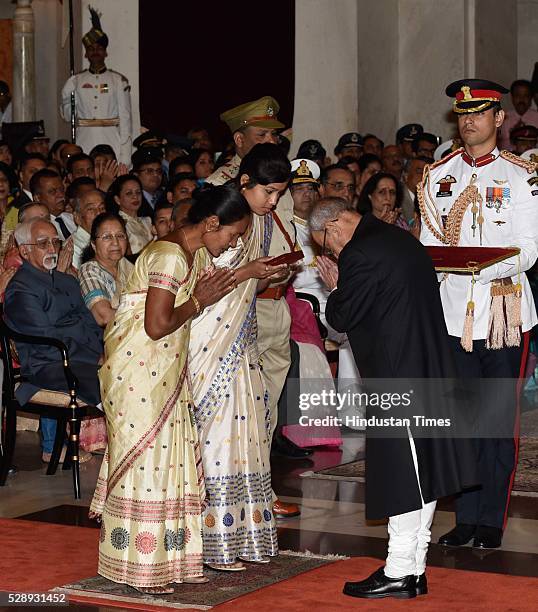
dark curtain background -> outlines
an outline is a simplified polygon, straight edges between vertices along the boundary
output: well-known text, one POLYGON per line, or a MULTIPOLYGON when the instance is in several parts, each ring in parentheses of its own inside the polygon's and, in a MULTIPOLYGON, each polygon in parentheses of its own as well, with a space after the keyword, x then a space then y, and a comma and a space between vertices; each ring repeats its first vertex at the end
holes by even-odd
POLYGON ((229 130, 219 119, 219 113, 232 107, 265 95, 273 95, 280 105, 279 117, 288 128, 293 119, 295 0, 271 0, 270 4, 248 0, 233 0, 229 2, 201 2, 194 0, 139 0, 140 108, 142 125, 160 132, 184 134, 193 126, 203 126, 209 130, 218 151, 230 138, 229 130))

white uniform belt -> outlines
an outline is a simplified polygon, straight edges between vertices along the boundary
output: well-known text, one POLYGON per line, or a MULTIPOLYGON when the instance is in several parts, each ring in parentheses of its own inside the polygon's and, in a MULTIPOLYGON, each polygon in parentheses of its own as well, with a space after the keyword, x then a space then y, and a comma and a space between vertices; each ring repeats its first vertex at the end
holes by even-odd
POLYGON ((117 118, 91 119, 87 119, 79 118, 77 121, 77 127, 106 127, 119 126, 120 121, 118 116, 117 118))

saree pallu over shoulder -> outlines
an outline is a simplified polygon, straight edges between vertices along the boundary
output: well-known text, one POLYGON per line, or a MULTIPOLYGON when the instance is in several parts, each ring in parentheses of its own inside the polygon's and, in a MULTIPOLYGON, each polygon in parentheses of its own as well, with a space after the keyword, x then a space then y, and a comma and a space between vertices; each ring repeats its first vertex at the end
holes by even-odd
MULTIPOLYGON (((256 279, 248 279, 212 307, 208 308, 194 321, 189 349, 196 420, 201 444, 208 505, 204 513, 203 531, 204 561, 210 563, 232 563, 239 557, 254 561, 278 553, 275 521, 272 512, 272 497, 269 461, 269 416, 266 404, 266 393, 258 360, 256 310, 256 279)), ((217 260, 214 264, 240 267, 263 255, 270 240, 271 224, 263 222, 271 218, 253 215, 251 231, 243 237, 237 249, 217 260)))
POLYGON ((198 251, 190 271, 180 246, 160 240, 150 245, 140 256, 127 284, 114 320, 107 328, 105 335, 106 360, 100 371, 101 390, 106 417, 109 443, 90 510, 102 517, 99 551, 99 573, 110 580, 138 587, 158 586, 202 575, 201 515, 205 496, 205 490, 198 437, 193 414, 193 403, 188 384, 187 349, 190 332, 190 321, 174 332, 156 341, 149 339, 144 328, 145 302, 149 286, 165 289, 174 294, 176 307, 188 300, 202 266, 206 263, 206 255, 198 251))

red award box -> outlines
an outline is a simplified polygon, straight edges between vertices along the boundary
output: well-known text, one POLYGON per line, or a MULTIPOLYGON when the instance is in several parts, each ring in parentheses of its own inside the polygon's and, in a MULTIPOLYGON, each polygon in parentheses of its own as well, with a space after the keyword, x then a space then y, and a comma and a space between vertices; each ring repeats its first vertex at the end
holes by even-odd
POLYGON ((291 265, 303 259, 305 254, 300 250, 298 251, 289 252, 279 256, 277 256, 266 262, 269 266, 275 266, 283 264, 291 265))
POLYGON ((507 248, 495 247, 455 247, 427 246, 426 248, 433 262, 436 272, 478 272, 499 262, 518 255, 521 249, 514 247, 507 248))

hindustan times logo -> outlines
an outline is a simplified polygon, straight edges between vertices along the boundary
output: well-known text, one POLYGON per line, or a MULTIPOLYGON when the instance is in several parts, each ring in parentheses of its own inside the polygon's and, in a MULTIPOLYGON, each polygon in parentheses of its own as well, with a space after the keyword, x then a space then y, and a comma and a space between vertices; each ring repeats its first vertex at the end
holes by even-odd
POLYGON ((313 407, 318 407, 323 406, 336 408, 336 410, 341 410, 345 407, 354 406, 358 409, 372 407, 377 407, 387 411, 393 408, 410 406, 413 390, 401 393, 353 392, 349 390, 343 393, 338 392, 334 390, 324 390, 319 393, 301 393, 299 396, 299 407, 301 411, 306 411, 313 407))

